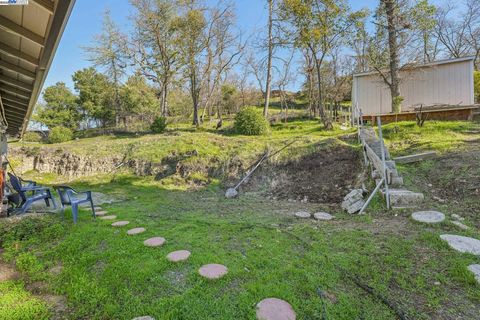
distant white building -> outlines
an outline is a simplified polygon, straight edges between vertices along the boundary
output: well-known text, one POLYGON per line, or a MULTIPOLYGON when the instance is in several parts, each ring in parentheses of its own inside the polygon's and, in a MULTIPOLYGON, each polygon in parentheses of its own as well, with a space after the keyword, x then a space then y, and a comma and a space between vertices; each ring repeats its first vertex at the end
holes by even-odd
MULTIPOLYGON (((446 60, 408 67, 404 67, 399 73, 401 81, 400 86, 400 94, 404 99, 401 107, 402 112, 412 112, 417 107, 422 106, 447 105, 470 106, 474 104, 474 57, 461 58, 446 60)), ((357 105, 365 116, 381 115, 392 113, 390 89, 378 72, 357 73, 353 77, 352 100, 353 106, 357 105)))

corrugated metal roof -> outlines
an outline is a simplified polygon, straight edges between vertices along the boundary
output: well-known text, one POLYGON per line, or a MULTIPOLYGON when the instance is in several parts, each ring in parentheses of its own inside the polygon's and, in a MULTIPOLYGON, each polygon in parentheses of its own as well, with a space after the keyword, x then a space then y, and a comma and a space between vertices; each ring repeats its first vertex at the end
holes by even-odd
MULTIPOLYGON (((440 60, 428 63, 422 64, 414 64, 416 63, 407 64, 401 68, 401 70, 405 70, 417 68, 430 67, 438 65, 446 64, 455 63, 466 61, 474 61, 476 57, 469 56, 467 57, 457 58, 440 60)), ((366 72, 359 73, 352 75, 355 77, 359 77, 373 75, 378 74, 378 72, 376 71, 368 71, 366 72)))
POLYGON ((22 134, 26 128, 34 106, 37 100, 46 77, 62 34, 74 4, 76 0, 29 0, 29 5, 12 5, 0 6, 0 94, 5 111, 5 116, 8 123, 7 133, 12 136, 22 134))

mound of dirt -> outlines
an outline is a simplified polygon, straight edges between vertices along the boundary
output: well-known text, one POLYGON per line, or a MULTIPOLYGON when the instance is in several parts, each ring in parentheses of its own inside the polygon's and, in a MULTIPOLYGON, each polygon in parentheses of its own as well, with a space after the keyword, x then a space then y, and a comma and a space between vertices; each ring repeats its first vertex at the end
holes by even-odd
POLYGON ((326 149, 318 151, 302 158, 297 161, 293 161, 273 167, 263 169, 250 181, 249 186, 255 188, 260 188, 266 191, 269 196, 276 199, 292 200, 315 203, 334 204, 340 203, 344 197, 353 187, 362 169, 358 150, 345 145, 335 145, 326 149))

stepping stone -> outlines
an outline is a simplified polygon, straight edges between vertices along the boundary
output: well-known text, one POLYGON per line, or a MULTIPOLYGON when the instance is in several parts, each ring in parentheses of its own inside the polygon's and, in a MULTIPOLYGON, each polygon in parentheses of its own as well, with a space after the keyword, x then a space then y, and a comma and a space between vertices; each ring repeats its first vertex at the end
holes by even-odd
POLYGON ((112 223, 112 226, 115 227, 120 227, 128 225, 131 222, 127 221, 120 221, 112 223))
POLYGON ((108 214, 108 212, 106 211, 96 211, 95 214, 97 216, 104 216, 108 214))
POLYGON ((452 214, 451 217, 456 220, 463 221, 466 219, 457 214, 452 214))
POLYGON ((332 220, 334 217, 328 213, 324 212, 316 212, 318 213, 314 213, 314 218, 317 220, 326 220, 324 221, 332 220))
POLYGON ((256 307, 256 315, 258 320, 296 320, 296 315, 291 305, 287 302, 283 300, 275 298, 267 298, 258 303, 256 307))
POLYGON ((469 228, 468 226, 459 221, 451 221, 451 223, 455 225, 461 229, 464 230, 468 230, 469 228))
POLYGON ((480 284, 480 264, 473 264, 469 266, 468 265, 468 270, 474 273, 475 278, 478 283, 480 284))
POLYGON ((443 213, 435 211, 419 211, 421 212, 416 212, 412 214, 412 218, 417 221, 419 222, 428 223, 439 223, 444 221, 445 220, 445 216, 443 213))
MULTIPOLYGON (((155 237, 148 239, 144 241, 144 245, 150 247, 155 247, 162 246, 165 242, 166 240, 162 237, 155 237)), ((138 229, 142 229, 146 230, 144 228, 140 228, 138 229)))
POLYGON ((94 210, 96 211, 100 211, 103 209, 100 207, 96 207, 95 205, 94 210))
POLYGON ((113 220, 117 218, 117 216, 115 215, 107 215, 109 216, 104 216, 100 217, 100 219, 105 220, 113 220))
POLYGON ((185 250, 178 250, 180 251, 175 251, 170 253, 167 255, 167 259, 172 262, 178 262, 187 260, 191 254, 189 251, 185 250))
POLYGON ((447 241, 450 246, 454 249, 460 252, 465 253, 469 253, 475 255, 480 255, 480 240, 468 237, 448 234, 445 234, 440 236, 441 239, 447 241))
POLYGON ((137 317, 131 320, 154 320, 156 319, 150 316, 140 316, 142 317, 137 317))
POLYGON ((134 228, 127 231, 127 234, 130 235, 134 235, 142 233, 146 231, 146 229, 142 227, 138 228, 134 228))
POLYGON ((302 212, 297 212, 293 215, 295 215, 295 217, 304 219, 309 218, 311 218, 311 214, 310 213, 301 211, 302 212))
POLYGON ((203 277, 207 278, 208 279, 218 279, 222 277, 226 274, 228 273, 228 269, 224 265, 218 264, 209 264, 202 266, 199 270, 199 274, 203 277))

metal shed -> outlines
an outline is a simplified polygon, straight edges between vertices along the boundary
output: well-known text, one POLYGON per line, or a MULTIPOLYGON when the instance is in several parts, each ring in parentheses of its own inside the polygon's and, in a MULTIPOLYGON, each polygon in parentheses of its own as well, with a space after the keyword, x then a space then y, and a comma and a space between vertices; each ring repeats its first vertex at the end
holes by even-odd
MULTIPOLYGON (((440 105, 445 106, 470 106, 474 104, 474 56, 456 59, 444 60, 421 65, 412 65, 404 67, 400 72, 400 94, 404 99, 402 105, 402 112, 413 112, 419 105, 428 106, 440 105)), ((384 115, 392 113, 390 90, 378 72, 367 72, 353 75, 352 104, 360 108, 364 116, 384 115)))

